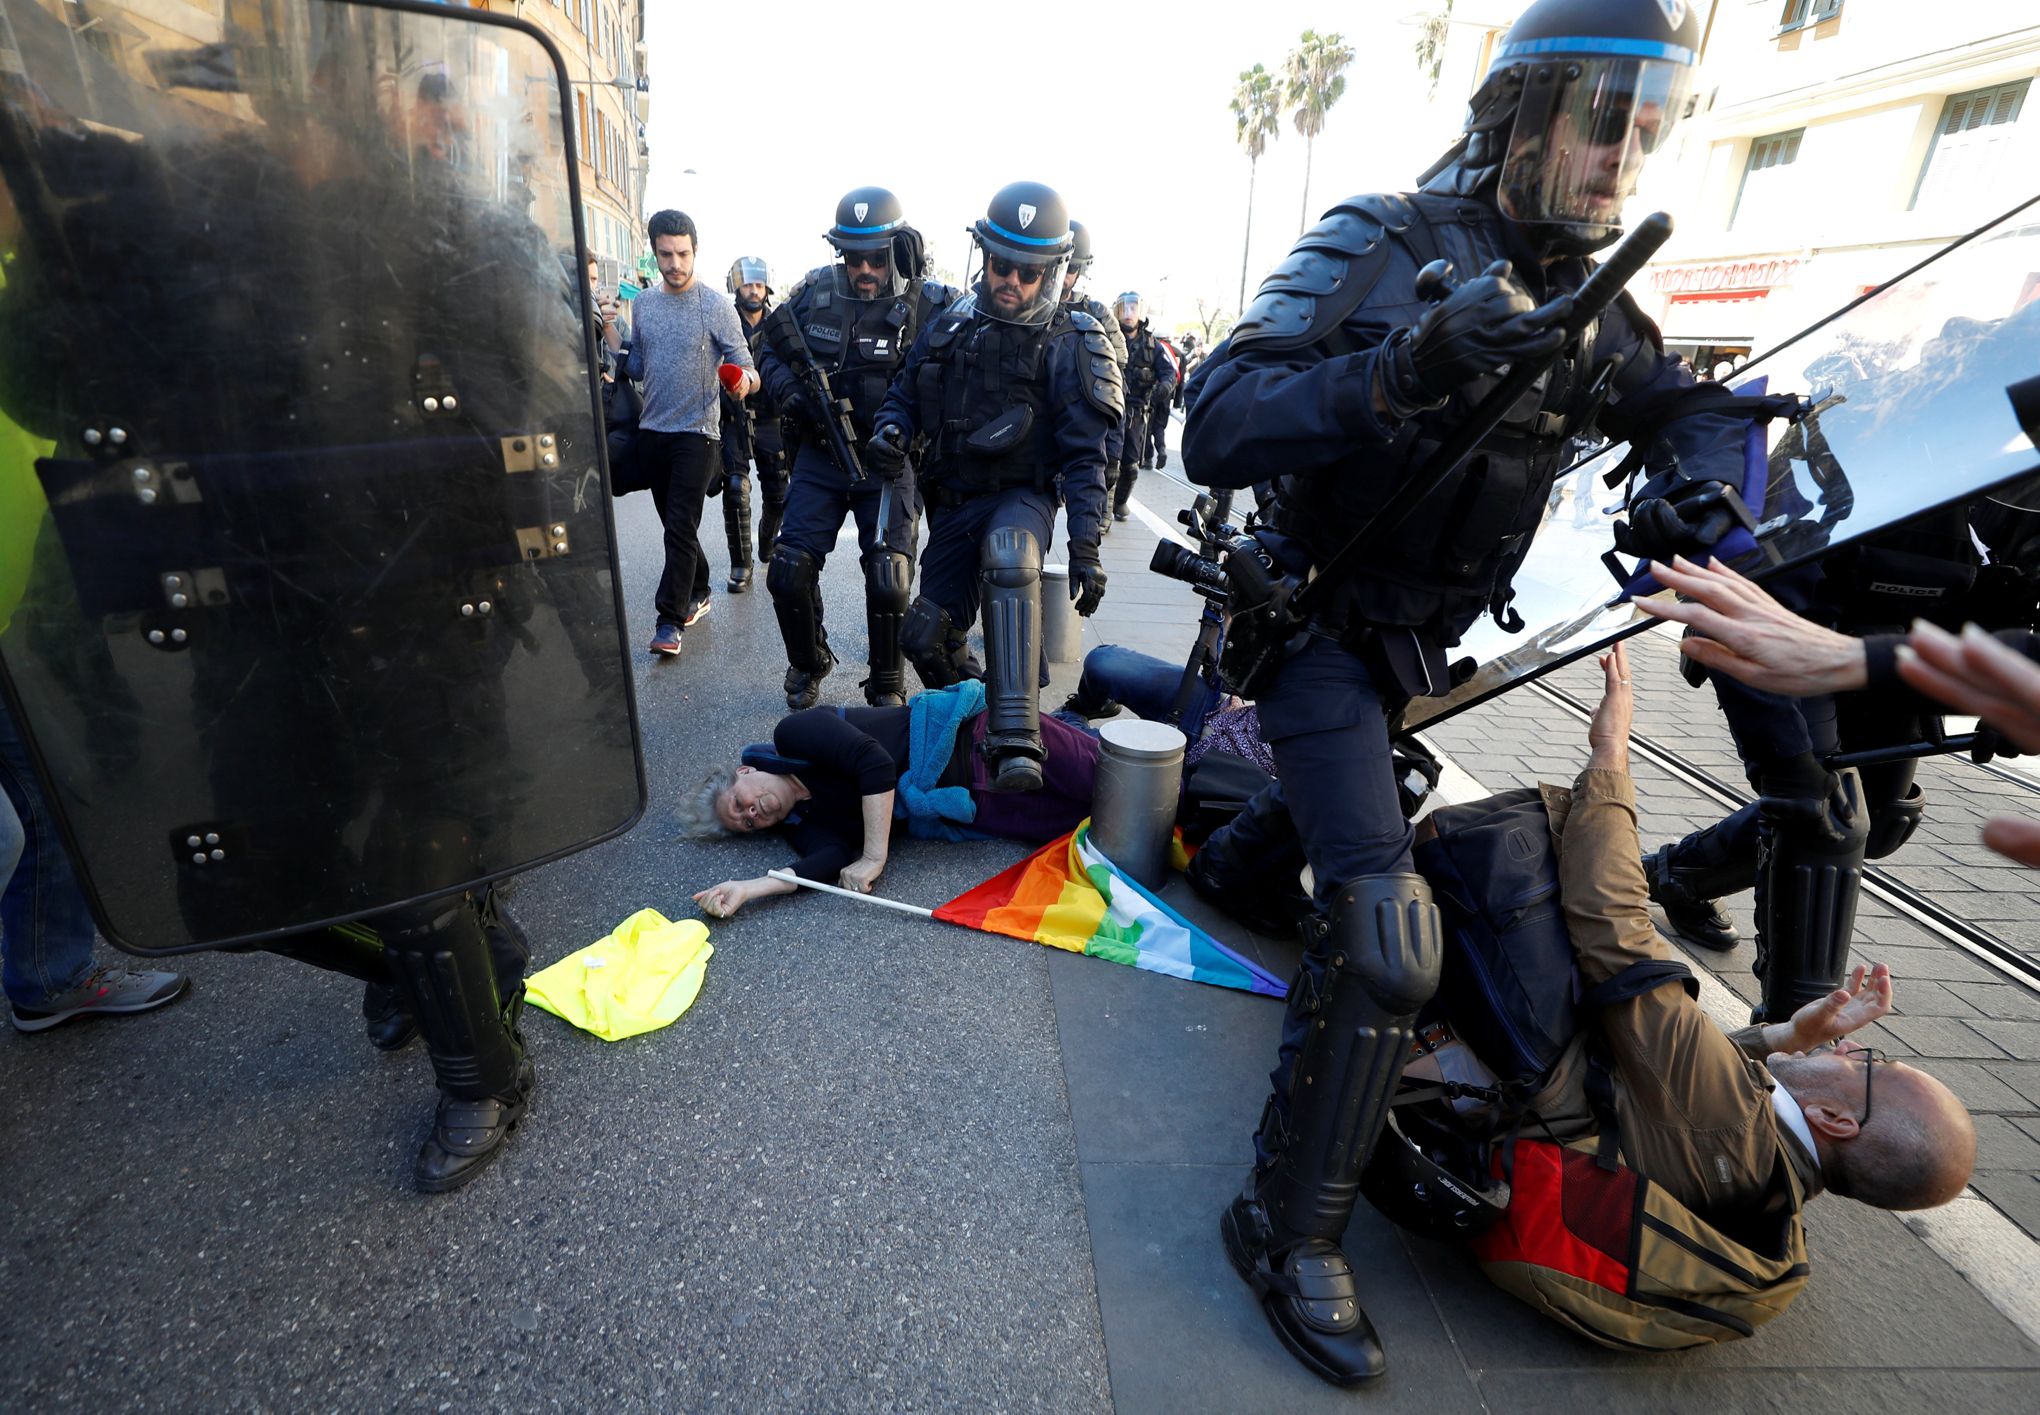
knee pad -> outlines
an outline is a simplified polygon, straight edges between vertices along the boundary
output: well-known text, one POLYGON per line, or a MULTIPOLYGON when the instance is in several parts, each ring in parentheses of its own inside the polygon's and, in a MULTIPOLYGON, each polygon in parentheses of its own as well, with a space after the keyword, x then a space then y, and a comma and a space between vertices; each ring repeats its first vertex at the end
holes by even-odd
POLYGON ((776 597, 787 595, 807 596, 818 592, 820 565, 808 552, 788 544, 783 540, 774 546, 767 574, 767 586, 769 593, 776 597))
POLYGON ((913 568, 912 560, 904 553, 880 548, 868 553, 865 563, 868 605, 875 612, 905 613, 909 606, 913 568))
POLYGON ((997 527, 987 533, 980 545, 980 575, 987 584, 999 588, 1022 588, 1039 580, 1042 563, 1041 544, 1030 531, 1013 527, 997 527))
POLYGON ((1894 854, 1911 838, 1921 823, 1925 801, 1924 790, 1915 782, 1904 798, 1878 806, 1872 811, 1865 851, 1866 859, 1879 860, 1894 854))
POLYGON ((953 620, 947 611, 926 597, 915 598, 907 612, 902 631, 902 647, 926 681, 928 674, 924 665, 947 661, 953 620))

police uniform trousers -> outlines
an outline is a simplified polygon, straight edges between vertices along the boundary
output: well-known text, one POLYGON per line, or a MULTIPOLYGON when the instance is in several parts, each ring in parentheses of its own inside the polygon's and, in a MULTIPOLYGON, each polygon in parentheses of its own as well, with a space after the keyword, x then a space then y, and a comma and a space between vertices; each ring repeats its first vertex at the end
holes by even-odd
POLYGON ((880 543, 912 559, 916 551, 918 510, 911 473, 904 473, 890 485, 891 496, 881 497, 888 488, 886 479, 873 470, 863 483, 854 483, 824 444, 804 441, 797 452, 785 498, 785 512, 777 540, 809 555, 815 562, 817 576, 836 542, 846 511, 856 517, 860 556, 880 543), (878 524, 882 498, 885 502, 886 525, 878 524))
POLYGON ((1045 557, 1051 546, 1058 505, 1054 494, 1029 487, 1003 489, 966 497, 944 506, 945 497, 931 495, 928 508, 930 535, 921 559, 919 593, 949 614, 955 633, 966 633, 978 614, 981 602, 980 547, 986 535, 994 529, 1021 528, 1034 535, 1045 557))
MULTIPOLYGON (((1280 779, 1266 790, 1292 817, 1312 873, 1318 910, 1325 913, 1340 885, 1362 875, 1413 873, 1412 830, 1402 812, 1396 784, 1384 696, 1361 658, 1329 637, 1312 632, 1304 647, 1286 660, 1258 706, 1262 734, 1272 751, 1280 779)), ((1291 1074, 1311 1021, 1305 998, 1322 992, 1331 944, 1322 930, 1308 930, 1300 970, 1309 977, 1309 990, 1292 985, 1276 1066, 1271 1075, 1273 1101, 1287 1129, 1291 1074)), ((1272 1161, 1265 1125, 1256 1137, 1257 1159, 1264 1165, 1272 1161)))

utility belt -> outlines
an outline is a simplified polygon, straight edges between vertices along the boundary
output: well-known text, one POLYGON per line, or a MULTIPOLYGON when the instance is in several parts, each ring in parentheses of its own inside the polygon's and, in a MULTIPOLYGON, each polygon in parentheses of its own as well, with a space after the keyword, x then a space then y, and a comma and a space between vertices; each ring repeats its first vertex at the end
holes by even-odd
POLYGON ((978 498, 1018 488, 1027 488, 1046 493, 1055 489, 1056 477, 1032 471, 1002 470, 989 478, 974 478, 956 475, 953 468, 938 468, 923 474, 925 479, 918 483, 917 489, 925 505, 952 508, 978 498))

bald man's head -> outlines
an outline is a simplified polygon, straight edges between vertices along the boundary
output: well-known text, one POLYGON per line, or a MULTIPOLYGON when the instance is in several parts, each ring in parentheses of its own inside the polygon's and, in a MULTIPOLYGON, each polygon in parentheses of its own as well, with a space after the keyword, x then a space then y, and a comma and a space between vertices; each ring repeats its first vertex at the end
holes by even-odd
POLYGON ((1770 1070, 1797 1100, 1815 1137, 1826 1188, 1876 1207, 1895 1210, 1929 1209, 1953 1200, 1967 1184, 1975 1161, 1976 1139, 1973 1123, 1963 1104, 1938 1079, 1902 1063, 1878 1061, 1872 1085, 1873 1104, 1867 1124, 1863 1119, 1868 1053, 1845 1045, 1839 1050, 1769 1058, 1770 1070))

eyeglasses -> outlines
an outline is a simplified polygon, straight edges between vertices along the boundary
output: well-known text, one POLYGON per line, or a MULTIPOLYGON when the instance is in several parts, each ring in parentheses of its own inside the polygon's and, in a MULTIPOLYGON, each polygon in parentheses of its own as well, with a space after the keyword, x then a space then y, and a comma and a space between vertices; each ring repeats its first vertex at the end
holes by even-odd
POLYGON ((1833 1050, 1846 1057, 1863 1059, 1866 1068, 1865 1095, 1859 1129, 1867 1125, 1872 1113, 1874 1078, 1877 1066, 1889 1064, 1889 1058, 1879 1049, 1837 1042, 1833 1050))
POLYGON ((1045 277, 1046 267, 1016 263, 1000 257, 990 257, 987 264, 993 275, 999 278, 1015 278, 1020 284, 1030 286, 1038 283, 1045 277))
POLYGON ((846 267, 861 266, 877 270, 883 270, 889 267, 889 256, 884 250, 866 251, 847 250, 842 253, 842 260, 846 267))

